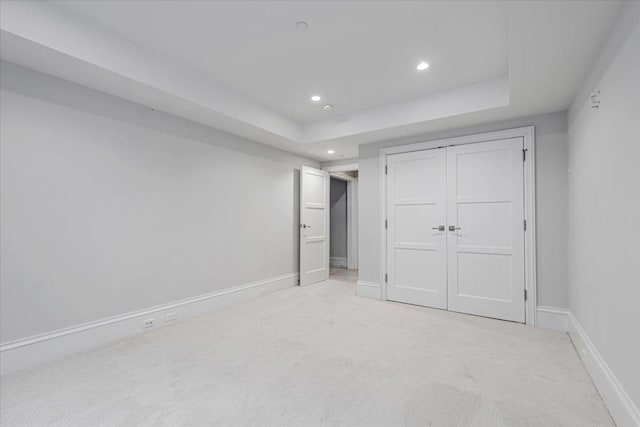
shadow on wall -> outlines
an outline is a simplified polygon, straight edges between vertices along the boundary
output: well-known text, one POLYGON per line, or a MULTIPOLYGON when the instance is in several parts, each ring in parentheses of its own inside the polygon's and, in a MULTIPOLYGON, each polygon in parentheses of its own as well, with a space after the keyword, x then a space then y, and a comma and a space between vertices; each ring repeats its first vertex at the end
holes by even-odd
POLYGON ((109 118, 119 122, 123 122, 153 130, 239 152, 266 159, 280 161, 286 159, 302 163, 301 157, 291 153, 210 127, 110 95, 85 87, 80 90, 77 84, 8 62, 1 61, 2 73, 0 73, 2 89, 24 94, 34 98, 64 106, 79 111, 109 118), (108 103, 103 102, 105 95, 110 98, 108 103))
POLYGON ((330 183, 330 256, 336 266, 346 266, 347 254, 347 182, 335 178, 331 178, 330 183))

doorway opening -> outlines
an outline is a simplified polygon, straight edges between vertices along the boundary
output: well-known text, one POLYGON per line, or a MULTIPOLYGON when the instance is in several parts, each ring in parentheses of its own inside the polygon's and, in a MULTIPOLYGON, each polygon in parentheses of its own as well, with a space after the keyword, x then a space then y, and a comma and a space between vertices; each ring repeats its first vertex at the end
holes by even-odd
POLYGON ((331 279, 353 283, 357 283, 358 273, 358 163, 326 167, 321 170, 306 166, 301 167, 300 203, 300 285, 305 286, 331 279))
POLYGON ((330 212, 329 216, 330 240, 330 279, 352 283, 356 284, 358 276, 358 252, 357 248, 358 236, 357 212, 358 176, 357 164, 351 164, 324 168, 330 174, 330 212))
POLYGON ((357 283, 357 215, 355 211, 357 207, 355 197, 357 197, 357 184, 358 170, 330 172, 330 278, 352 283, 357 283))

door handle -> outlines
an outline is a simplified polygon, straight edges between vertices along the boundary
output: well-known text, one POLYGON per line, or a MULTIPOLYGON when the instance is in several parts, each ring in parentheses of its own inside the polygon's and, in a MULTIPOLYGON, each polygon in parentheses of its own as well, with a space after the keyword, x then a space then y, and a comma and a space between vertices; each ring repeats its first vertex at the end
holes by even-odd
POLYGON ((443 225, 441 225, 437 227, 432 227, 432 230, 445 231, 445 226, 443 225))
POLYGON ((453 232, 454 231, 459 230, 462 228, 460 227, 456 227, 453 225, 451 225, 448 227, 449 231, 453 232))
POLYGON ((301 228, 305 229, 307 228, 311 228, 311 226, 305 224, 301 224, 301 228))

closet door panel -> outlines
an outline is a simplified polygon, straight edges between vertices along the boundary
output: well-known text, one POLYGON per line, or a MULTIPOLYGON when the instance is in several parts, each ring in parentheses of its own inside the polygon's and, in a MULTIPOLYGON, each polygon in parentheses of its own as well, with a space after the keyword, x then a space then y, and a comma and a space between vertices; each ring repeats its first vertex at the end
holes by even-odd
POLYGON ((520 322, 525 322, 524 277, 524 218, 522 138, 447 147, 447 236, 448 310, 520 322))
POLYGON ((392 155, 387 158, 387 269, 388 275, 387 296, 389 300, 445 309, 447 304, 446 277, 446 231, 437 230, 439 226, 444 226, 446 218, 446 167, 445 149, 436 149, 392 155))

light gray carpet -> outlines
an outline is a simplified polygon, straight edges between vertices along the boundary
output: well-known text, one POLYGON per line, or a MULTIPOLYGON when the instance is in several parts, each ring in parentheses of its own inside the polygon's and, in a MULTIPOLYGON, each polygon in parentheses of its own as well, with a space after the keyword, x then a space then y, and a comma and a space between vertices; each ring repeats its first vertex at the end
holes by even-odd
POLYGON ((331 280, 311 287, 288 289, 194 319, 149 332, 107 347, 2 378, 1 426, 207 426, 313 426, 605 426, 613 424, 604 405, 566 335, 512 323, 355 297, 352 285, 331 280))
POLYGON ((330 279, 340 281, 352 283, 354 284, 357 283, 358 275, 358 270, 335 267, 332 267, 330 273, 330 279))

